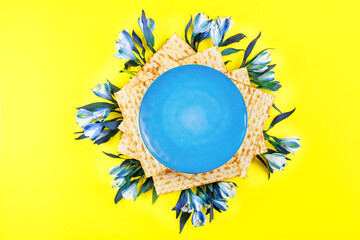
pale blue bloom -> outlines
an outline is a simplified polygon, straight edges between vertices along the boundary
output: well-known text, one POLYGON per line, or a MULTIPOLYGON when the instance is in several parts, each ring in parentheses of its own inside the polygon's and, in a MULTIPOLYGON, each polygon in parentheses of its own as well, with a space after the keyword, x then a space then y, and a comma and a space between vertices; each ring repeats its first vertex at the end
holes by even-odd
POLYGON ((231 182, 227 182, 221 181, 222 182, 217 182, 217 184, 219 188, 221 197, 225 199, 232 198, 235 196, 236 192, 236 186, 235 184, 231 182))
POLYGON ((110 169, 109 168, 109 173, 112 177, 116 178, 115 177, 128 166, 125 165, 121 166, 121 165, 114 167, 110 169))
POLYGON ((185 196, 186 200, 185 205, 184 204, 182 208, 181 206, 181 211, 186 212, 187 212, 191 213, 193 210, 193 205, 191 201, 191 197, 189 191, 185 191, 185 196))
POLYGON ((192 202, 191 201, 191 197, 189 191, 190 190, 185 190, 183 191, 182 191, 178 201, 175 206, 172 210, 180 210, 184 212, 189 212, 190 214, 193 210, 192 202))
POLYGON ((218 208, 223 211, 226 211, 228 206, 226 203, 226 200, 222 199, 210 199, 210 202, 216 206, 218 208))
POLYGON ((191 39, 194 39, 195 36, 200 33, 203 33, 209 30, 211 25, 209 20, 204 13, 199 13, 195 16, 193 24, 193 30, 191 39))
POLYGON ((93 121, 94 120, 93 115, 91 112, 85 109, 81 109, 77 112, 76 116, 77 120, 77 124, 83 127, 87 125, 93 121))
POLYGON ((83 128, 84 130, 84 135, 90 138, 90 140, 92 140, 96 139, 99 135, 103 128, 103 124, 101 123, 91 123, 87 125, 83 128))
POLYGON ((279 144, 288 151, 293 154, 300 149, 301 146, 299 140, 300 142, 300 138, 296 136, 294 137, 284 137, 284 138, 279 140, 279 144))
POLYGON ((95 120, 100 122, 106 119, 110 113, 111 110, 112 109, 104 107, 106 108, 98 108, 96 109, 92 112, 94 120, 95 120))
POLYGON ((262 81, 265 82, 273 81, 275 79, 274 72, 272 71, 268 71, 270 72, 267 72, 264 74, 256 78, 256 80, 262 81))
POLYGON ((204 226, 207 220, 207 219, 204 213, 200 211, 195 211, 192 216, 192 223, 195 227, 204 226))
MULTIPOLYGON (((149 18, 145 19, 147 20, 147 25, 151 32, 153 32, 155 27, 155 23, 153 19, 149 18)), ((144 32, 143 29, 143 24, 141 18, 138 18, 138 23, 140 28, 142 32, 144 32)))
POLYGON ((201 211, 203 206, 204 206, 204 202, 203 201, 200 197, 196 195, 190 190, 189 190, 191 195, 191 199, 192 205, 195 211, 201 211))
POLYGON ((222 35, 222 39, 223 39, 227 31, 233 26, 234 22, 232 18, 230 17, 225 17, 223 18, 217 17, 217 23, 221 30, 222 35))
POLYGON ((263 155, 268 161, 270 167, 272 171, 270 172, 273 172, 273 170, 280 171, 282 171, 287 164, 286 160, 286 156, 284 154, 278 153, 271 153, 273 154, 265 153, 267 154, 263 154, 263 155))
POLYGON ((138 52, 136 51, 138 51, 135 46, 131 37, 131 36, 127 30, 123 30, 119 35, 119 40, 116 40, 116 48, 118 51, 113 55, 117 58, 125 60, 131 59, 129 60, 137 60, 137 58, 132 51, 138 52))
POLYGON ((267 50, 266 50, 264 51, 263 51, 254 58, 251 62, 251 64, 258 65, 266 65, 270 63, 271 61, 271 52, 267 50))
POLYGON ((130 48, 122 47, 124 48, 119 49, 118 52, 117 52, 113 55, 117 58, 125 60, 134 60, 134 61, 138 60, 136 56, 134 54, 130 48))
POLYGON ((259 73, 261 73, 267 70, 269 68, 265 65, 258 65, 252 64, 247 67, 248 71, 259 73))
POLYGON ((112 101, 113 99, 111 92, 111 90, 110 86, 108 82, 105 83, 96 85, 94 89, 92 89, 92 90, 96 96, 97 94, 97 96, 107 100, 112 101))
POLYGON ((125 178, 121 177, 118 177, 114 179, 115 180, 111 182, 112 189, 113 188, 117 188, 117 189, 121 187, 125 182, 125 178))
POLYGON ((219 46, 219 45, 221 42, 223 38, 221 30, 218 24, 215 23, 211 28, 210 31, 210 37, 214 46, 219 46))
POLYGON ((137 49, 136 48, 131 37, 131 36, 127 30, 123 30, 119 35, 119 40, 116 41, 116 46, 117 50, 120 50, 121 48, 125 48, 133 50, 137 49))
POLYGON ((125 189, 122 193, 122 197, 125 199, 130 199, 135 200, 136 198, 137 191, 137 187, 138 181, 133 181, 129 187, 125 189))

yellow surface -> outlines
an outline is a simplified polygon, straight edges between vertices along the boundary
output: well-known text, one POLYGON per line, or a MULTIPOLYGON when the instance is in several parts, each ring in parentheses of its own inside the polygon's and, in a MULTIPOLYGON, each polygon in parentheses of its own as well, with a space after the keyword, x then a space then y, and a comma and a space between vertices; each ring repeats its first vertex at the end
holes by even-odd
MULTIPOLYGON (((247 1, 191 1, 176 4, 171 1, 158 2, 154 1, 0 1, 1 127, 0 213, 0 239, 201 239, 342 239, 359 239, 360 206, 360 173, 358 121, 360 116, 359 103, 359 14, 360 6, 358 1, 247 1), (117 161, 103 155, 101 151, 115 152, 119 134, 110 143, 98 147, 88 140, 74 141, 73 132, 80 130, 75 121, 76 107, 98 99, 91 92, 91 88, 107 79, 117 84, 124 83, 127 77, 118 73, 124 62, 111 56, 115 53, 115 40, 121 30, 137 28, 137 19, 142 9, 156 21, 156 48, 175 31, 182 35, 190 14, 205 12, 212 17, 231 15, 236 22, 229 35, 240 32, 249 36, 236 47, 244 48, 261 30, 262 35, 256 48, 274 47, 273 62, 278 64, 275 77, 284 85, 275 98, 277 105, 285 111, 297 107, 295 114, 271 132, 278 137, 299 135, 303 146, 283 172, 276 172, 269 182, 262 166, 258 162, 253 163, 246 180, 236 179, 238 186, 236 198, 230 200, 227 212, 216 215, 212 223, 200 228, 194 228, 188 223, 183 233, 178 235, 178 222, 172 209, 179 194, 163 195, 153 207, 149 193, 135 201, 121 201, 117 206, 112 202, 116 191, 110 187, 109 168, 118 165, 117 161)), ((231 68, 238 66, 242 54, 236 54, 231 68)))

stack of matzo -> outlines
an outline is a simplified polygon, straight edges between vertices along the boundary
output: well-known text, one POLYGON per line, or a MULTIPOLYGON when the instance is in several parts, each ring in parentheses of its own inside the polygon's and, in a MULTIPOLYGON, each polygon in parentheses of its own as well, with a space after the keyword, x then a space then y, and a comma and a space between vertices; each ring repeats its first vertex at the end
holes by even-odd
POLYGON ((223 61, 221 53, 217 47, 213 47, 198 53, 197 53, 184 41, 175 33, 152 57, 132 79, 120 91, 115 94, 117 100, 124 119, 119 128, 123 132, 118 149, 118 152, 136 159, 140 161, 145 173, 146 177, 153 177, 154 182, 157 193, 160 195, 185 189, 238 176, 245 178, 252 159, 256 155, 267 151, 262 132, 275 96, 251 87, 247 69, 243 68, 228 72, 223 61), (198 174, 188 174, 177 172, 167 168, 155 159, 146 148, 140 135, 138 123, 139 108, 143 97, 147 89, 158 76, 167 71, 175 67, 187 64, 197 64, 211 67, 222 72, 230 78, 238 88, 244 98, 248 113, 248 124, 245 138, 240 148, 233 158, 221 167, 209 172, 198 174))

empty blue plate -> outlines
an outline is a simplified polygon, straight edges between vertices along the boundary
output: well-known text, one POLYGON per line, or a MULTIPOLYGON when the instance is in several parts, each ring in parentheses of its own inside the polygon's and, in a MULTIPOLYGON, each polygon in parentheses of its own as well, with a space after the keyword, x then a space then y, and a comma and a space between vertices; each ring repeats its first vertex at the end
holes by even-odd
POLYGON ((202 173, 218 168, 232 158, 240 147, 245 136, 247 124, 247 112, 244 100, 236 85, 224 74, 212 68, 199 65, 185 65, 170 70, 159 76, 148 89, 144 96, 140 107, 139 118, 139 127, 142 138, 148 150, 160 163, 173 170, 185 173, 202 173))

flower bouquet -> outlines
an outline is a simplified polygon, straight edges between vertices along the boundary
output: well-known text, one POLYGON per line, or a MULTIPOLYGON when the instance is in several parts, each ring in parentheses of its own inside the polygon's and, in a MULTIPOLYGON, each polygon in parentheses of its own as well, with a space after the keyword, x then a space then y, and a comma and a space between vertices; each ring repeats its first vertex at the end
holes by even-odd
POLYGON ((123 199, 134 199, 152 190, 152 200, 154 204, 159 195, 179 191, 179 199, 172 210, 176 212, 176 218, 180 218, 180 233, 190 218, 195 227, 203 226, 207 221, 211 222, 214 217, 214 210, 220 213, 227 210, 227 199, 235 196, 237 184, 225 180, 235 177, 245 177, 252 159, 257 159, 263 164, 268 174, 268 178, 277 171, 282 171, 287 164, 289 153, 293 154, 300 148, 299 137, 275 137, 269 132, 273 127, 293 114, 295 110, 283 113, 274 103, 274 93, 281 88, 280 82, 275 80, 274 70, 275 64, 271 64, 271 49, 265 49, 254 54, 253 51, 261 33, 248 44, 244 49, 231 47, 238 44, 247 36, 239 33, 229 37, 225 35, 233 25, 232 17, 218 17, 211 19, 203 13, 198 13, 185 24, 184 40, 176 33, 166 41, 159 50, 154 49, 155 39, 153 32, 155 28, 155 20, 146 17, 144 10, 138 21, 141 32, 123 30, 116 41, 116 50, 115 57, 125 61, 124 66, 119 72, 129 75, 130 81, 121 89, 110 82, 99 84, 92 90, 95 95, 103 99, 103 101, 89 104, 78 108, 77 123, 82 128, 76 140, 88 138, 98 145, 105 143, 120 131, 122 132, 117 154, 103 152, 108 156, 119 160, 119 165, 110 169, 110 174, 114 179, 111 184, 116 191, 115 204, 123 199), (230 160, 221 166, 208 172, 196 173, 178 172, 163 165, 150 153, 139 132, 139 109, 145 94, 156 79, 175 68, 183 65, 198 65, 207 66, 220 72, 231 80, 241 94, 246 105, 248 121, 245 137, 239 149, 230 160), (239 68, 228 72, 226 66, 230 61, 223 62, 222 56, 243 53, 243 60, 238 64, 239 68), (268 128, 264 129, 271 107, 275 109, 279 114, 273 117, 268 128), (198 51, 200 44, 209 38, 213 46, 203 51, 198 51))

